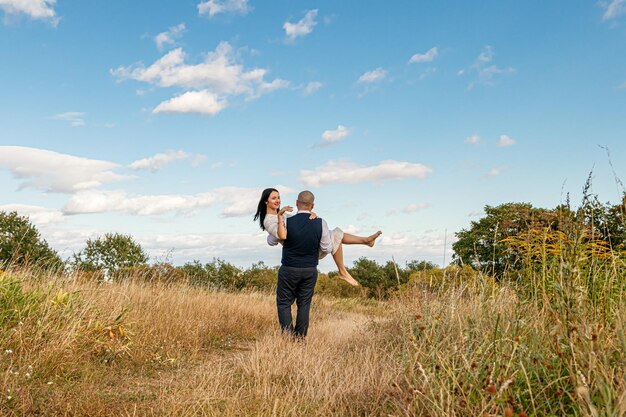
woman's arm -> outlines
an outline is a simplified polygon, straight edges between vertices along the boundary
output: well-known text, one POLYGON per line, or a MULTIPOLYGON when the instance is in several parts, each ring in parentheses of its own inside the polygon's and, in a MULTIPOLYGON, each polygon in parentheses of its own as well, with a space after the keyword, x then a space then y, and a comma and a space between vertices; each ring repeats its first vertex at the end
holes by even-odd
POLYGON ((282 208, 281 209, 277 214, 278 220, 278 225, 277 234, 279 239, 282 240, 286 240, 287 236, 287 232, 285 223, 283 217, 284 213, 287 211, 291 212, 294 209, 290 206, 286 206, 282 208))

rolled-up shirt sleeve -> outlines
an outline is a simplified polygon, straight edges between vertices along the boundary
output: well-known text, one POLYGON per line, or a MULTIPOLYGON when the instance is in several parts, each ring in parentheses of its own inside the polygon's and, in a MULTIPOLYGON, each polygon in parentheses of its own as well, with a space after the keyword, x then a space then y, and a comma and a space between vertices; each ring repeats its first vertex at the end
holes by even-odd
POLYGON ((320 250, 325 253, 328 254, 332 253, 333 245, 330 232, 327 224, 325 220, 321 218, 322 222, 322 234, 320 242, 320 250))

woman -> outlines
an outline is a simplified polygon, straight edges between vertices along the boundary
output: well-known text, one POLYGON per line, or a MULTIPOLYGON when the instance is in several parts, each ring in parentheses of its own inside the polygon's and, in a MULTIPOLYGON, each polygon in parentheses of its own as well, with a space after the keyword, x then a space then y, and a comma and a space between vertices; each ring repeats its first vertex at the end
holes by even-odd
MULTIPOLYGON (((286 206, 280 209, 280 195, 277 189, 271 188, 267 188, 262 193, 254 219, 254 221, 259 220, 261 229, 266 231, 278 240, 278 215, 282 215, 287 211, 292 211, 292 207, 286 206)), ((354 286, 360 285, 347 271, 344 264, 342 244, 361 244, 373 247, 377 238, 378 238, 382 232, 378 231, 373 235, 366 237, 357 236, 342 232, 338 227, 330 231, 333 244, 333 248, 332 252, 333 258, 338 268, 339 277, 354 286)), ((320 252, 320 258, 325 257, 324 253, 320 252)), ((317 216, 312 212, 311 219, 317 216)), ((286 232, 280 233, 286 235, 286 232)))

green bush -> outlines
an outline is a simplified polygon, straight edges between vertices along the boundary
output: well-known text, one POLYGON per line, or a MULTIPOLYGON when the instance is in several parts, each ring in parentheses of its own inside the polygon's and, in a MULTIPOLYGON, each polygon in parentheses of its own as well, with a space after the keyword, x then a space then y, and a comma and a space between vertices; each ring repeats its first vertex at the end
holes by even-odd
POLYGON ((235 266, 218 258, 214 258, 210 263, 203 264, 197 260, 187 263, 181 267, 182 271, 187 275, 190 284, 195 286, 206 287, 214 289, 233 290, 240 290, 246 287, 246 283, 243 276, 243 272, 235 266))
POLYGON ((407 263, 404 268, 393 261, 389 261, 384 265, 380 265, 375 261, 362 257, 353 263, 353 267, 348 269, 350 273, 366 290, 367 296, 380 299, 385 299, 401 288, 402 285, 407 283, 411 274, 416 271, 430 270, 436 267, 434 264, 424 261, 412 261, 407 263))
POLYGON ((34 291, 28 292, 24 291, 20 280, 5 274, 0 275, 0 331, 4 332, 21 322, 27 317, 35 313, 41 305, 45 297, 41 294, 34 291))
POLYGON ((259 262, 254 264, 249 268, 243 271, 241 279, 246 288, 262 291, 274 291, 276 288, 278 267, 267 267, 263 262, 259 262))
POLYGON ((132 279, 140 281, 165 283, 169 284, 174 283, 187 283, 188 277, 182 269, 174 266, 170 263, 166 262, 159 262, 152 265, 140 265, 129 267, 125 267, 116 272, 112 278, 115 280, 132 279))
POLYGON ((343 280, 339 278, 338 272, 331 272, 327 274, 320 274, 318 278, 315 290, 316 294, 325 295, 340 298, 350 298, 359 297, 368 291, 363 287, 356 287, 352 286, 343 280))

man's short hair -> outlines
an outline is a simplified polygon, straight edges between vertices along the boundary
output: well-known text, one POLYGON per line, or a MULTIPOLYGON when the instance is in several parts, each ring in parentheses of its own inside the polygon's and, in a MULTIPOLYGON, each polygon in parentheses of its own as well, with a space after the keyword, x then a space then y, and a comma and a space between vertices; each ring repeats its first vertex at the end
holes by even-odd
POLYGON ((314 202, 314 197, 313 193, 307 190, 300 192, 298 195, 297 201, 301 204, 307 206, 311 206, 314 202))

